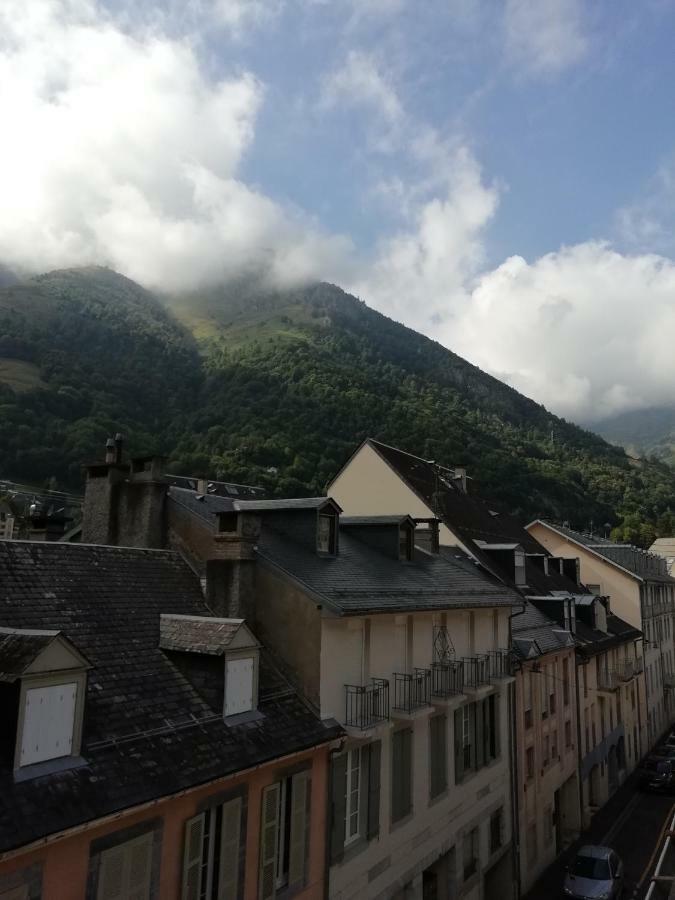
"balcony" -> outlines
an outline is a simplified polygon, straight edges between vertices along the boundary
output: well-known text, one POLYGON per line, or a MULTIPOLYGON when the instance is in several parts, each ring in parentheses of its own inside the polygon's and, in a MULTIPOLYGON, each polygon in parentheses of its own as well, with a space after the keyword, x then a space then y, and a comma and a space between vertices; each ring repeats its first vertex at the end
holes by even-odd
POLYGON ((389 680, 372 677, 370 685, 345 685, 346 706, 345 711, 345 726, 363 731, 371 729, 384 722, 388 721, 390 716, 389 703, 389 680))
POLYGON ((664 672, 663 677, 663 683, 664 689, 669 690, 675 689, 675 673, 669 672, 664 672))
POLYGON ((412 673, 394 673, 394 701, 393 708, 397 713, 409 716, 430 706, 431 680, 431 670, 415 668, 412 673))
POLYGON ((488 654, 478 654, 471 657, 464 657, 462 661, 464 669, 464 680, 465 688, 476 690, 482 687, 489 686, 491 681, 490 662, 488 654))
POLYGON ((601 670, 598 674, 598 690, 602 692, 614 692, 619 688, 621 680, 620 672, 616 669, 610 669, 606 670, 601 670))
POLYGON ((431 673, 431 693, 434 698, 448 699, 454 696, 463 694, 464 688, 464 669, 462 661, 457 661, 451 660, 446 662, 436 662, 432 664, 431 673))
POLYGON ((618 664, 615 670, 622 681, 629 681, 642 671, 642 659, 628 659, 618 664))
POLYGON ((511 655, 509 650, 496 650, 494 651, 489 651, 485 654, 488 658, 489 668, 489 676, 491 681, 499 680, 511 677, 512 673, 511 668, 511 655))

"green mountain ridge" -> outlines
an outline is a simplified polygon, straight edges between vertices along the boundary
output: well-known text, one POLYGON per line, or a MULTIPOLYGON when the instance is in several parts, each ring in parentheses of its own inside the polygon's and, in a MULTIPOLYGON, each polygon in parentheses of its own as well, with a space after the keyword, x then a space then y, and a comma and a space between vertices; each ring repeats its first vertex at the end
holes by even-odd
POLYGON ((675 473, 659 461, 631 461, 620 448, 556 416, 438 344, 376 312, 335 286, 322 283, 287 291, 264 290, 250 282, 161 299, 109 269, 61 270, 0 290, 0 475, 21 479, 55 478, 71 487, 80 483, 80 463, 99 456, 106 436, 122 429, 133 452, 164 451, 171 471, 263 485, 277 496, 318 493, 363 438, 370 436, 449 465, 467 465, 475 491, 526 519, 543 514, 583 527, 621 524, 621 534, 646 543, 666 522, 675 494, 675 473))
POLYGON ((653 456, 675 467, 675 406, 657 406, 618 414, 597 423, 595 430, 610 442, 625 447, 630 452, 639 456, 653 456))

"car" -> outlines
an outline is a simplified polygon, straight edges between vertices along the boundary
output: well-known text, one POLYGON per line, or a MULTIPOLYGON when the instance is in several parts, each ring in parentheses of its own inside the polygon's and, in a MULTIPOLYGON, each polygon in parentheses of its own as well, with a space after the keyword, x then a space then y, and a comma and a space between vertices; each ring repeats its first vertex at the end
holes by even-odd
POLYGON ((641 787, 647 787, 656 782, 660 778, 666 775, 672 775, 673 769, 673 761, 666 757, 654 754, 652 754, 641 761, 638 771, 641 787))
POLYGON ((616 852, 609 847, 590 845, 585 845, 579 849, 567 869, 563 889, 563 896, 577 900, 614 900, 623 896, 624 880, 624 869, 623 864, 616 852))
POLYGON ((671 732, 662 744, 661 747, 664 749, 669 749, 675 751, 675 732, 671 732))
POLYGON ((671 794, 675 792, 675 774, 671 760, 663 759, 665 760, 658 760, 650 776, 645 773, 643 775, 642 787, 646 790, 657 793, 671 794))

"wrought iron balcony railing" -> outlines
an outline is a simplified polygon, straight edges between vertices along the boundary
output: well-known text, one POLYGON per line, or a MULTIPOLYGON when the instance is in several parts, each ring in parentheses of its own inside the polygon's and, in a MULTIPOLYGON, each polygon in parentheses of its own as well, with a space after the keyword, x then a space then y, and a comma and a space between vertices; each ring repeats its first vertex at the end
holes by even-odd
POLYGON ((431 670, 431 692, 434 697, 446 698, 463 693, 464 685, 464 667, 462 661, 451 661, 443 662, 433 662, 431 670))
POLYGON ((346 726, 365 730, 389 719, 390 715, 389 702, 389 683, 388 679, 371 678, 371 683, 367 685, 345 685, 345 696, 346 700, 345 721, 346 726))
POLYGON ((415 668, 412 673, 394 673, 394 701, 393 708, 400 712, 411 713, 430 704, 431 676, 431 671, 427 669, 415 668))
POLYGON ((675 673, 671 672, 664 672, 663 677, 663 683, 664 689, 670 690, 675 688, 675 673))
POLYGON ((490 673, 490 661, 487 654, 477 654, 471 657, 463 657, 464 673, 464 682, 466 687, 473 688, 478 688, 485 685, 489 685, 491 676, 490 673))
POLYGON ((601 670, 598 674, 598 690, 608 692, 616 691, 620 685, 621 677, 620 672, 615 669, 609 669, 607 670, 601 670))
POLYGON ((487 655, 489 662, 489 670, 490 680, 496 680, 508 677, 512 674, 511 669, 511 656, 508 650, 487 651, 487 655))

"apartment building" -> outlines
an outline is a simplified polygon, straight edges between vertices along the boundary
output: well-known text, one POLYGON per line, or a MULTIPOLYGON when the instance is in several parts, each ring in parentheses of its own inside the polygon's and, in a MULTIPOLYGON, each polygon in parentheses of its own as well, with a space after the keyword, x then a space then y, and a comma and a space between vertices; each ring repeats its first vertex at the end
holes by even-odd
POLYGON ((152 900, 193 900, 216 896, 222 900, 264 900, 283 894, 310 899, 326 896, 327 789, 331 748, 340 746, 342 731, 335 723, 321 722, 278 668, 243 618, 215 617, 203 597, 199 580, 175 552, 44 542, 0 541, 0 707, 4 713, 0 746, 0 896, 5 900, 152 900))
POLYGON ((612 612, 644 634, 644 677, 646 693, 645 750, 675 721, 675 637, 673 631, 675 611, 675 581, 667 573, 667 564, 664 558, 631 545, 616 544, 608 540, 574 531, 564 526, 538 520, 528 526, 529 533, 555 555, 579 558, 582 579, 593 593, 610 598, 612 612))

